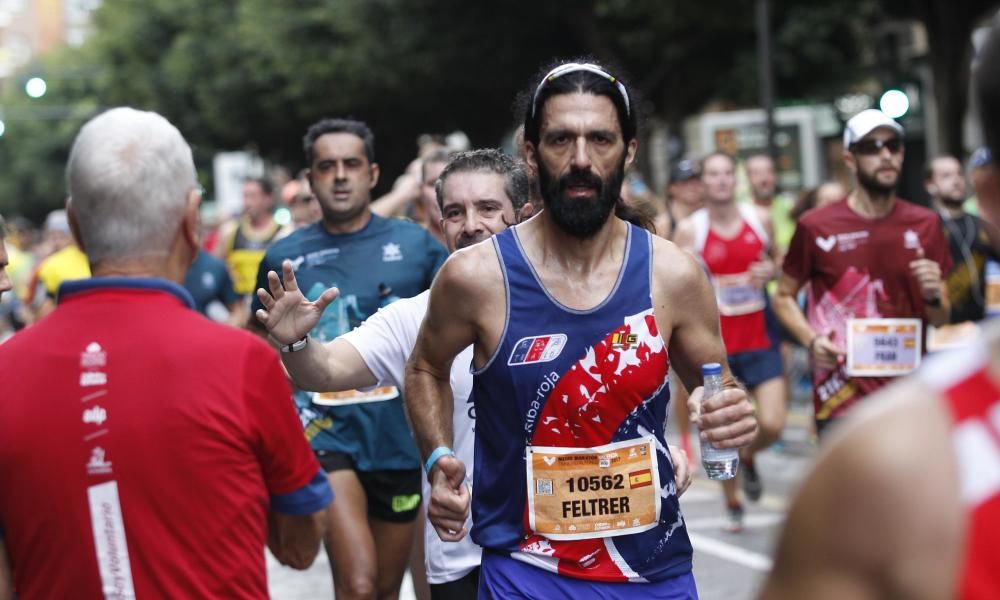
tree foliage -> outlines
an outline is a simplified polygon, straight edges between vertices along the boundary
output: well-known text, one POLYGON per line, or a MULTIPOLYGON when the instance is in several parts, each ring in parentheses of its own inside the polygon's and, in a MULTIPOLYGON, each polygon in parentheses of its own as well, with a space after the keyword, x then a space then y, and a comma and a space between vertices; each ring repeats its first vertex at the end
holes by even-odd
MULTIPOLYGON (((711 102, 736 107, 755 106, 758 96, 753 0, 556 0, 529 3, 511 0, 482 3, 459 0, 157 0, 105 0, 94 16, 96 33, 83 48, 55 53, 38 66, 50 82, 50 91, 42 100, 28 100, 18 85, 9 85, 1 99, 8 131, 0 141, 0 211, 24 213, 35 219, 62 203, 64 163, 73 135, 84 120, 106 106, 127 105, 159 111, 177 125, 194 147, 199 167, 206 171, 214 151, 246 148, 294 170, 302 167, 301 137, 308 125, 322 116, 349 115, 369 121, 376 133, 376 153, 389 182, 413 156, 418 133, 464 130, 476 145, 495 145, 513 126, 512 103, 517 93, 531 83, 541 65, 556 57, 587 55, 618 65, 643 95, 642 114, 658 116, 676 125, 711 102)), ((830 0, 824 3, 773 0, 774 60, 779 98, 829 100, 864 73, 858 66, 866 45, 857 21, 873 13, 874 0, 830 0)))

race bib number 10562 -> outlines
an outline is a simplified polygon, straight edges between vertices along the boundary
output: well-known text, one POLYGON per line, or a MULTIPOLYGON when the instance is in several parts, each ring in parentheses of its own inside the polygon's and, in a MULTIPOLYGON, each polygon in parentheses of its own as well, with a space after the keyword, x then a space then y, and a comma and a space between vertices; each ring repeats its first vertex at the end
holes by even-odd
POLYGON ((529 515, 529 525, 534 532, 556 540, 584 539, 636 533, 655 527, 659 519, 660 504, 659 499, 660 488, 655 444, 653 438, 641 438, 592 448, 528 447, 527 452, 527 472, 529 515))

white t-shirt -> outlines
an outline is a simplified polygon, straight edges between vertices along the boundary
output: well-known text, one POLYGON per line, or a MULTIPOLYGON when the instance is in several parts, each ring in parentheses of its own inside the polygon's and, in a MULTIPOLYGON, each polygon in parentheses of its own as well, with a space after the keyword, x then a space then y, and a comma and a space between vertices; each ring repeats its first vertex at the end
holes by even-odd
MULTIPOLYGON (((357 328, 341 337, 355 348, 380 384, 397 386, 405 395, 404 382, 405 365, 414 347, 419 328, 427 310, 429 290, 414 297, 400 300, 380 309, 357 328)), ((471 481, 474 455, 475 414, 471 398, 473 381, 470 369, 474 352, 471 346, 462 351, 455 359, 452 366, 450 380, 454 398, 454 449, 458 457, 466 466, 468 476, 471 481)), ((459 542, 442 542, 428 520, 425 524, 425 561, 428 581, 434 585, 458 580, 481 563, 481 549, 467 536, 459 542)), ((430 497, 430 486, 425 477, 423 481, 423 496, 425 500, 430 497)), ((466 523, 466 531, 471 531, 471 517, 466 523)))

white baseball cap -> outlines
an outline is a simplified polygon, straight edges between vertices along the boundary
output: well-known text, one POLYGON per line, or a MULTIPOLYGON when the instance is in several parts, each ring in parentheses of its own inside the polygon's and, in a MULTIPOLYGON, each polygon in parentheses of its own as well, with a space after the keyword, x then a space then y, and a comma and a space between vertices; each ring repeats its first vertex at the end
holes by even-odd
POLYGON ((902 136, 904 133, 903 127, 897 122, 881 111, 876 109, 866 109, 855 115, 846 123, 843 135, 843 143, 845 150, 857 142, 877 128, 886 127, 894 130, 902 136))

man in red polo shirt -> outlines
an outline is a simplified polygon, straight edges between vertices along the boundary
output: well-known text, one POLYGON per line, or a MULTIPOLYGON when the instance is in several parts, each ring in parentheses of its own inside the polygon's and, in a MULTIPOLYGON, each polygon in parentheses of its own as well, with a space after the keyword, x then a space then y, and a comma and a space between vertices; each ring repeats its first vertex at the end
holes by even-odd
POLYGON ((179 285, 198 250, 200 199, 191 152, 180 133, 160 115, 119 107, 97 117, 81 128, 67 166, 70 224, 81 248, 87 253, 94 278, 63 284, 57 308, 48 318, 0 346, 0 510, 0 558, 5 548, 9 566, 0 564, 0 598, 10 590, 2 581, 10 571, 19 598, 267 598, 264 543, 282 563, 306 569, 316 556, 322 536, 323 511, 333 498, 325 477, 304 438, 279 361, 267 345, 248 333, 212 323, 193 310, 189 294, 179 285))

